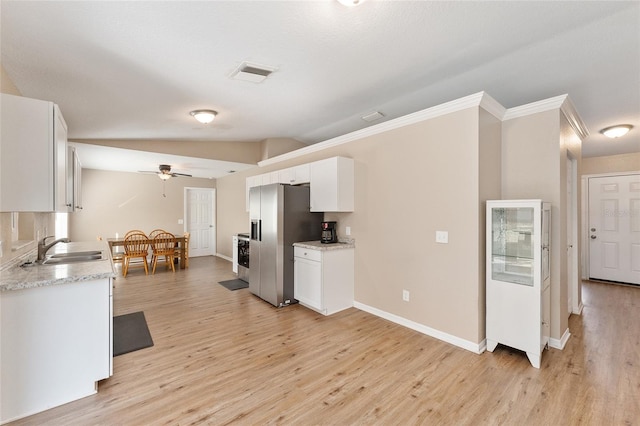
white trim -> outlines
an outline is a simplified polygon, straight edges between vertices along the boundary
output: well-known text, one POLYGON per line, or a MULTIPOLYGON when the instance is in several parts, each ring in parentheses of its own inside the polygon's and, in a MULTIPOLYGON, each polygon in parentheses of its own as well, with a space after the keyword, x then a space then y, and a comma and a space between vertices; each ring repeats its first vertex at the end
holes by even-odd
POLYGON ((220 253, 216 253, 215 256, 221 258, 230 262, 233 262, 233 259, 220 253))
POLYGON ((533 114, 561 108, 568 96, 567 94, 550 98, 507 109, 504 116, 503 121, 506 121, 515 118, 526 116, 533 114))
POLYGON ((337 146, 392 130, 465 109, 480 106, 483 102, 488 111, 495 115, 499 104, 484 92, 479 92, 474 94, 419 111, 359 130, 302 148, 271 158, 258 162, 259 167, 264 167, 337 146))
POLYGON ((579 116, 575 107, 570 99, 567 94, 567 96, 560 109, 563 114, 573 129, 582 140, 589 136, 589 132, 585 124, 579 116))
POLYGON ((640 171, 630 171, 626 172, 612 172, 597 174, 589 174, 581 176, 581 208, 582 234, 581 243, 582 241, 581 260, 582 267, 581 270, 581 280, 588 280, 590 276, 589 261, 590 263, 590 247, 588 235, 589 235, 589 216, 588 212, 589 208, 589 178, 595 178, 610 177, 634 175, 640 175, 640 171))
POLYGON ((580 302, 580 303, 576 309, 577 310, 572 311, 572 314, 579 315, 581 315, 584 308, 584 306, 582 302, 580 302))
POLYGON ((502 121, 504 116, 506 112, 506 108, 485 92, 482 92, 483 94, 480 104, 480 107, 484 109, 500 120, 502 121))
POLYGON ((549 347, 551 347, 555 349, 563 350, 565 346, 571 335, 568 328, 567 328, 563 334, 563 335, 560 340, 552 338, 549 339, 549 347))
POLYGON ((579 116, 575 107, 567 94, 566 94, 508 109, 507 109, 503 117, 503 121, 551 110, 559 109, 563 114, 573 129, 582 140, 589 136, 589 132, 585 124, 579 116))
POLYGON ((407 319, 364 304, 356 301, 354 303, 354 307, 361 310, 403 326, 459 347, 478 354, 482 353, 486 348, 486 340, 483 340, 480 344, 472 342, 426 326, 407 319))

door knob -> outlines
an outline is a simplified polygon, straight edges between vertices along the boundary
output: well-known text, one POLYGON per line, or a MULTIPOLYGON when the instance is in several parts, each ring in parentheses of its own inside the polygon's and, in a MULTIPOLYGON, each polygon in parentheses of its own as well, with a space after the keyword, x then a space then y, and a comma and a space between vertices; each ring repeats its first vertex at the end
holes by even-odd
POLYGON ((596 239, 597 238, 596 235, 591 235, 590 238, 592 239, 596 239))

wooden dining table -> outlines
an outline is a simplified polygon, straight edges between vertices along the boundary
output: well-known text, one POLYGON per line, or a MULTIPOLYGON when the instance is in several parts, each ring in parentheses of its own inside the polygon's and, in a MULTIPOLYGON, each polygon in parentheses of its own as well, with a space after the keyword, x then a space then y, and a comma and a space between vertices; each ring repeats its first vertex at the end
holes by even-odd
MULTIPOLYGON (((185 246, 186 237, 182 236, 175 236, 174 238, 178 248, 180 249, 180 253, 179 262, 180 269, 186 269, 186 255, 184 250, 185 246)), ((114 247, 124 247, 124 238, 107 238, 108 243, 112 254, 114 247)), ((148 238, 146 242, 151 246, 153 239, 148 238)))

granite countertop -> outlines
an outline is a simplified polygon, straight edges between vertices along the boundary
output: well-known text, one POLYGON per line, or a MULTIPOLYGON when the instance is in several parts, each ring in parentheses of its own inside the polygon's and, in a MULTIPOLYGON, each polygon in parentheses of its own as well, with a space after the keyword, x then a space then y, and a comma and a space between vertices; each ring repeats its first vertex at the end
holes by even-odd
POLYGON ((299 247, 308 249, 313 250, 317 250, 324 251, 333 250, 350 249, 355 248, 355 241, 346 242, 330 243, 331 244, 322 243, 319 241, 307 241, 305 242, 298 242, 293 244, 294 247, 299 247))
POLYGON ((0 271, 0 292, 63 284, 115 277, 109 246, 106 241, 58 243, 46 253, 51 254, 95 250, 103 250, 106 259, 86 262, 80 262, 61 265, 46 265, 34 264, 24 267, 18 266, 26 261, 33 262, 36 258, 36 252, 31 253, 16 265, 0 271))

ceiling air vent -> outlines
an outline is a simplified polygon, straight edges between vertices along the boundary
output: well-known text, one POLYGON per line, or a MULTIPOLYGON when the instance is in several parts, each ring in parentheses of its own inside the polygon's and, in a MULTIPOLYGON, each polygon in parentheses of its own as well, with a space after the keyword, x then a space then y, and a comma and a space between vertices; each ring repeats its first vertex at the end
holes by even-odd
POLYGON ((243 62, 238 68, 231 73, 230 78, 243 81, 247 81, 255 83, 259 83, 263 81, 272 73, 276 70, 276 68, 267 66, 254 64, 246 62, 243 62))
POLYGON ((371 122, 375 121, 385 116, 381 113, 377 111, 375 111, 370 113, 369 113, 361 117, 364 121, 371 122))

